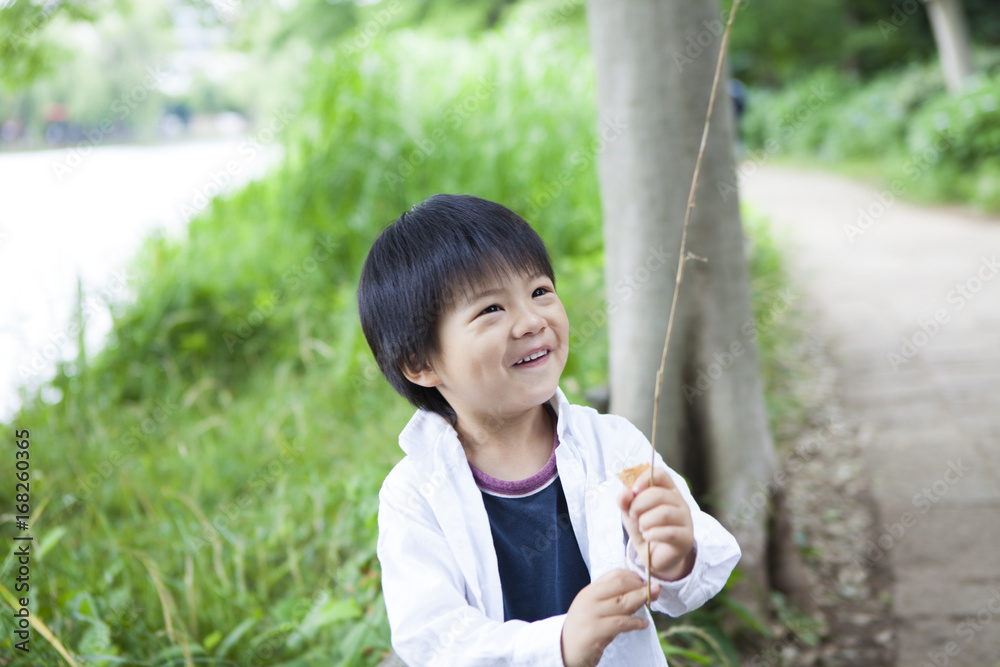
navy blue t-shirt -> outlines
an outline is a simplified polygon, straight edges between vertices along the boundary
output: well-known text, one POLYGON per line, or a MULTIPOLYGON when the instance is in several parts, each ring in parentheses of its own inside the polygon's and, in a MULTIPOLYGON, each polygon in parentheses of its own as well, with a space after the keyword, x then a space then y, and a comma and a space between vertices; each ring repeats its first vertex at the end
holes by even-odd
POLYGON ((490 523, 502 587, 505 620, 519 619, 530 622, 565 613, 579 591, 590 583, 590 575, 573 531, 565 497, 555 464, 555 449, 559 441, 555 437, 552 455, 542 470, 527 479, 515 481, 498 480, 469 465, 481 491, 490 523))

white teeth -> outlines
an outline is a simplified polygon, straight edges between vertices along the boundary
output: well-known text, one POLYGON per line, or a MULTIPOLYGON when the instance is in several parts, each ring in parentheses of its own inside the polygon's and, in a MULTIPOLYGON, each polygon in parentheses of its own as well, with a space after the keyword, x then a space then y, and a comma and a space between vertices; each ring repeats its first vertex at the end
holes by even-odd
POLYGON ((514 364, 516 365, 531 361, 541 357, 549 352, 546 350, 541 350, 526 357, 522 359, 514 364))

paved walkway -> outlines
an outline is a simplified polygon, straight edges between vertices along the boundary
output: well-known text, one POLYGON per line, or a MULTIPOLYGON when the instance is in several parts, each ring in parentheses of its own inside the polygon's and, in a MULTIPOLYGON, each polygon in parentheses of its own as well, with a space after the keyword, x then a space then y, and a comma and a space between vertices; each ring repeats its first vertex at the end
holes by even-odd
POLYGON ((1000 217, 990 218, 952 208, 925 208, 893 200, 892 194, 832 175, 771 167, 759 168, 741 182, 741 196, 754 209, 768 216, 792 247, 792 268, 831 339, 834 358, 840 370, 844 405, 860 423, 880 516, 877 540, 870 545, 868 559, 887 558, 894 574, 893 608, 897 623, 900 667, 945 666, 1000 667, 1000 217))

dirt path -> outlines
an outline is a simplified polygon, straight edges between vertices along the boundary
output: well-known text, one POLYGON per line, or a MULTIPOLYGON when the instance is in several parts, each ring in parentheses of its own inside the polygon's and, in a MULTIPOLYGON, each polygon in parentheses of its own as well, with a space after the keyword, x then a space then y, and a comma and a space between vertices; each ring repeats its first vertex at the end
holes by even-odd
POLYGON ((898 635, 900 667, 939 666, 1000 667, 1000 220, 951 208, 921 208, 897 200, 892 193, 828 174, 760 166, 740 182, 741 197, 754 209, 769 217, 792 248, 792 268, 829 339, 840 374, 844 406, 860 424, 881 526, 865 557, 874 560, 887 559, 893 573, 893 607, 898 635))

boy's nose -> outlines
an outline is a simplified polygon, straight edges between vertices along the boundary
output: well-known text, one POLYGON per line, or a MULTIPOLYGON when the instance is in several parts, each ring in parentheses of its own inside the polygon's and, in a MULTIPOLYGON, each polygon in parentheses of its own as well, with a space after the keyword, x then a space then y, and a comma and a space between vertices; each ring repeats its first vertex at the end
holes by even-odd
POLYGON ((519 338, 531 334, 537 333, 543 329, 545 324, 545 320, 531 308, 523 308, 519 310, 517 318, 515 321, 513 333, 515 337, 519 338))

